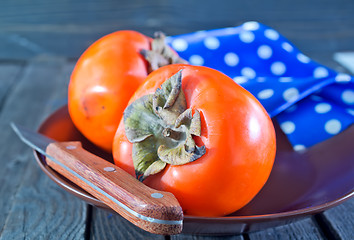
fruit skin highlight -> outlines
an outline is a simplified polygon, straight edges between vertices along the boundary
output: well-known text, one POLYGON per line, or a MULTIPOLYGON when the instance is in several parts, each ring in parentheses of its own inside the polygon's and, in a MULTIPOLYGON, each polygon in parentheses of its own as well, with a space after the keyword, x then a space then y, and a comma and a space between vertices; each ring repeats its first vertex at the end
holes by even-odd
MULTIPOLYGON (((192 136, 198 147, 205 146, 205 154, 194 161, 181 165, 175 165, 167 164, 162 171, 145 179, 144 183, 153 188, 173 193, 181 205, 186 215, 213 217, 223 216, 232 213, 246 205, 261 189, 269 177, 274 161, 276 149, 275 131, 272 122, 264 108, 253 95, 237 84, 229 77, 215 70, 205 67, 177 64, 161 67, 149 75, 146 80, 137 90, 129 102, 129 105, 143 96, 154 93, 163 84, 165 80, 182 70, 182 87, 188 108, 200 111, 201 131, 200 137, 192 136)), ((113 144, 113 154, 115 163, 135 177, 135 172, 132 153, 133 145, 127 138, 123 118, 118 127, 113 144)))

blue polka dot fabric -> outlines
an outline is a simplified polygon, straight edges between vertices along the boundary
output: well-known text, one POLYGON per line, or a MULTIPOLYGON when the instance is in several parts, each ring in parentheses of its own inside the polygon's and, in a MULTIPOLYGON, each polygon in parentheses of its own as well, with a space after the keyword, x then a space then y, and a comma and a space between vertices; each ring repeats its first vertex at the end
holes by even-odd
POLYGON ((176 36, 167 37, 168 44, 182 57, 194 65, 203 65, 219 70, 230 77, 236 82, 252 93, 263 105, 271 117, 275 117, 295 150, 303 150, 327 139, 343 131, 354 122, 354 78, 347 74, 337 72, 315 62, 301 52, 291 43, 275 30, 257 22, 247 22, 240 26, 236 27, 202 31, 176 36))

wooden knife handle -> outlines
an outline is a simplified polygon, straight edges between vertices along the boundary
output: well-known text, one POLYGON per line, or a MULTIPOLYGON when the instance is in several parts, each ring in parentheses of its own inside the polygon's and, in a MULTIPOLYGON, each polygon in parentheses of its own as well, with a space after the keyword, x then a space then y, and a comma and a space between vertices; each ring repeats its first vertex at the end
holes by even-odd
POLYGON ((47 154, 52 157, 47 157, 47 164, 55 170, 100 200, 113 209, 122 216, 137 226, 151 233, 169 235, 181 233, 182 229, 183 211, 174 195, 168 192, 157 191, 145 185, 126 172, 115 165, 83 149, 80 142, 58 142, 49 144, 46 150, 47 154))

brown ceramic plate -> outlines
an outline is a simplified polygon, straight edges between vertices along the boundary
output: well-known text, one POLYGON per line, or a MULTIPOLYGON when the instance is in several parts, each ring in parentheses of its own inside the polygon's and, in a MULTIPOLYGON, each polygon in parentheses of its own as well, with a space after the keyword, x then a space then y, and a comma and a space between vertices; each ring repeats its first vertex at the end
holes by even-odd
MULTIPOLYGON (((249 204, 240 210, 228 216, 215 218, 188 216, 184 217, 183 233, 192 234, 235 234, 259 230, 288 223, 310 215, 318 213, 341 203, 354 195, 354 125, 340 134, 303 152, 294 152, 284 134, 279 130, 279 126, 275 123, 277 135, 277 154, 274 167, 270 177, 263 189, 249 204)), ((112 157, 108 154, 101 151, 81 135, 72 123, 66 105, 55 112, 44 121, 38 131, 43 134, 59 141, 65 141, 78 140, 82 142, 85 149, 112 162, 112 157)), ((61 187, 92 205, 110 210, 106 205, 47 166, 43 156, 35 151, 35 157, 42 170, 61 187)))

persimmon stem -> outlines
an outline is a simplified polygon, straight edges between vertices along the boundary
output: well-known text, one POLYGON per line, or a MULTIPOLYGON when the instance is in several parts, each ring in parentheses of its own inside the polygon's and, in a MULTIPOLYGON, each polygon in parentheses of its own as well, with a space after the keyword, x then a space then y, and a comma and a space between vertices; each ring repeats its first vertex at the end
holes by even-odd
POLYGON ((172 139, 177 141, 180 140, 181 136, 181 133, 173 130, 174 129, 169 128, 165 128, 162 133, 164 135, 162 136, 168 137, 172 139))
POLYGON ((187 64, 188 64, 188 62, 182 58, 166 44, 165 39, 166 37, 164 33, 160 32, 156 32, 155 34, 155 38, 153 40, 151 44, 151 50, 142 49, 140 52, 148 62, 149 64, 149 73, 163 66, 180 63, 187 64))
POLYGON ((187 109, 187 105, 182 88, 182 72, 180 71, 168 79, 154 92, 156 93, 143 96, 135 101, 127 107, 124 113, 124 121, 125 131, 128 139, 133 145, 133 150, 132 155, 136 173, 139 180, 143 180, 150 175, 155 174, 163 170, 167 164, 176 165, 182 165, 196 160, 203 156, 206 151, 205 146, 198 147, 194 141, 193 136, 200 136, 201 132, 201 117, 199 112, 196 108, 192 116, 192 109, 187 109))

